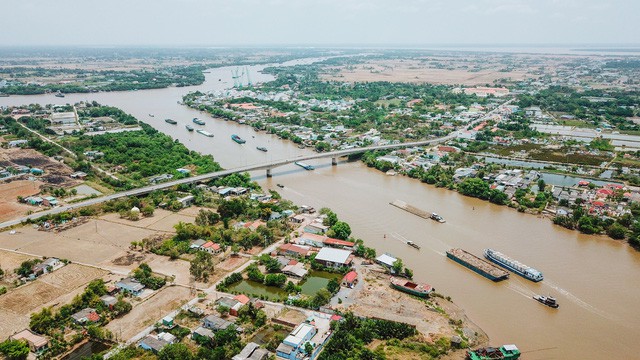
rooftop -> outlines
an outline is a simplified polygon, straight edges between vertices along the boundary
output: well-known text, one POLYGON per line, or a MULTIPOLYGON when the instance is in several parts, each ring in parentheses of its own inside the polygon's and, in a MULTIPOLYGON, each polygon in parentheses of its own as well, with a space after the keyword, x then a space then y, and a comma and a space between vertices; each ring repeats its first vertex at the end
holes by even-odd
POLYGON ((347 264, 350 254, 351 256, 351 251, 333 248, 325 248, 327 247, 321 249, 318 253, 315 258, 317 260, 330 262, 343 264, 347 264))

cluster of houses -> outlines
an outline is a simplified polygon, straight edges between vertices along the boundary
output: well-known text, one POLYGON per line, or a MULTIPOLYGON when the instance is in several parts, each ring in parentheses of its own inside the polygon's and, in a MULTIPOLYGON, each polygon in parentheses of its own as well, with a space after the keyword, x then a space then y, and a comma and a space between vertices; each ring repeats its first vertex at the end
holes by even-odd
POLYGON ((47 206, 54 207, 58 205, 58 202, 56 198, 52 196, 30 196, 22 199, 22 203, 23 202, 30 205, 39 206, 44 205, 42 206, 47 206))
POLYGON ((333 333, 330 328, 331 321, 338 321, 342 318, 338 315, 334 315, 317 312, 295 327, 276 349, 276 355, 280 358, 291 360, 309 359, 314 360, 333 333))
POLYGON ((14 176, 20 176, 25 174, 36 175, 40 175, 44 174, 44 170, 39 168, 32 167, 21 165, 17 165, 15 164, 10 166, 4 167, 0 167, 0 179, 13 177, 14 176))

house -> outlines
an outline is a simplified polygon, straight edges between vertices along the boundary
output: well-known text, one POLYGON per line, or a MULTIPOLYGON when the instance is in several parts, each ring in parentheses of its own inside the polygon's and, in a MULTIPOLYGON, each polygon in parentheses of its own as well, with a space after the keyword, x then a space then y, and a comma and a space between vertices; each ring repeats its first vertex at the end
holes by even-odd
POLYGON ((75 179, 83 179, 87 177, 87 173, 80 171, 78 171, 73 173, 69 176, 75 179))
POLYGON ((103 304, 109 308, 109 309, 113 309, 113 308, 117 302, 118 301, 116 297, 109 295, 104 295, 100 297, 100 298, 103 304))
POLYGON ((240 295, 236 295, 233 299, 239 302, 242 306, 246 305, 250 302, 250 298, 243 294, 238 294, 240 295))
POLYGON ((28 329, 25 329, 9 337, 10 340, 21 340, 26 341, 29 347, 30 351, 37 354, 45 351, 48 347, 48 340, 43 336, 37 334, 33 332, 28 329))
POLYGON ((329 238, 328 237, 324 239, 324 245, 327 246, 335 247, 340 248, 353 248, 355 245, 355 243, 350 241, 343 240, 331 238, 329 238))
MULTIPOLYGON (((238 312, 244 305, 244 304, 235 298, 232 298, 222 297, 216 301, 217 304, 228 308, 229 310, 229 314, 233 316, 238 316, 238 312)), ((247 303, 249 301, 248 297, 247 299, 247 303)))
POLYGON ((151 352, 157 353, 162 350, 165 346, 170 344, 167 341, 163 340, 151 335, 148 335, 139 342, 139 347, 144 348, 142 349, 153 351, 151 352))
POLYGON ((342 286, 352 288, 357 284, 358 280, 358 275, 356 271, 351 271, 345 275, 342 280, 342 286))
POLYGON ((165 316, 162 320, 162 325, 166 327, 173 327, 174 325, 174 321, 173 317, 169 316, 165 316))
POLYGON ((284 244, 278 248, 278 253, 282 255, 289 256, 304 257, 302 258, 307 257, 309 253, 309 249, 289 243, 288 244, 284 244))
POLYGON ((326 236, 320 235, 317 233, 310 233, 306 232, 299 236, 299 238, 295 241, 299 244, 303 245, 307 245, 317 247, 323 247, 326 236))
POLYGON ((260 346, 252 341, 245 346, 241 352, 233 357, 232 360, 264 360, 269 356, 269 352, 265 349, 258 347, 260 346))
POLYGON ((318 234, 322 234, 326 233, 329 228, 329 227, 324 225, 318 222, 314 222, 304 227, 304 231, 308 233, 318 234))
MULTIPOLYGON (((209 315, 203 319, 203 326, 214 331, 215 332, 220 330, 224 330, 232 326, 236 325, 232 322, 228 321, 214 315, 209 315)), ((240 327, 236 327, 236 332, 241 332, 244 330, 240 327)))
POLYGON ((201 249, 202 246, 207 243, 206 241, 202 239, 200 239, 192 241, 190 245, 190 249, 201 249))
POLYGON ((71 316, 74 321, 78 324, 93 323, 97 322, 100 320, 100 316, 95 309, 91 308, 85 308, 72 315, 71 316))
POLYGON ((31 196, 24 199, 25 202, 31 205, 36 205, 38 206, 42 204, 44 200, 40 197, 35 196, 31 196))
POLYGON ((58 202, 56 198, 51 196, 46 196, 48 197, 44 197, 43 202, 44 205, 53 207, 58 205, 58 202))
POLYGON ((30 170, 31 174, 36 175, 42 175, 44 172, 44 170, 37 168, 31 168, 30 170))
POLYGON ((316 254, 315 261, 325 266, 330 267, 335 267, 348 266, 352 263, 353 257, 351 251, 339 249, 324 247, 316 254))
POLYGON ((540 107, 536 106, 531 106, 524 109, 525 113, 525 115, 530 117, 541 118, 542 116, 542 111, 540 107))
POLYGON ((395 257, 387 253, 386 253, 377 257, 375 260, 377 263, 390 269, 397 260, 395 257))
POLYGON ((165 341, 170 344, 172 344, 176 342, 177 341, 177 337, 174 335, 166 332, 162 332, 157 335, 157 339, 165 341))
POLYGON ((183 207, 187 207, 193 204, 195 198, 193 195, 189 195, 182 198, 176 200, 181 203, 183 207))
POLYGON ((122 291, 128 292, 136 296, 138 296, 146 286, 143 285, 137 280, 131 277, 127 278, 123 279, 116 283, 116 287, 122 291))
POLYGON ((289 219, 290 222, 296 224, 300 224, 304 222, 305 218, 304 216, 298 214, 298 215, 293 214, 289 219))
POLYGON ((218 244, 210 241, 202 245, 200 249, 204 251, 208 252, 212 254, 217 254, 221 252, 222 250, 221 246, 218 244))
POLYGON ((287 359, 294 360, 298 358, 298 354, 304 351, 304 344, 308 342, 317 332, 317 329, 313 325, 306 323, 301 323, 286 337, 276 350, 277 356, 287 359))
POLYGON ((303 263, 297 262, 294 264, 289 264, 287 265, 281 270, 284 274, 300 278, 302 278, 307 275, 308 271, 305 267, 303 263))
POLYGON ((9 141, 8 143, 8 147, 19 147, 19 146, 28 144, 28 140, 20 139, 21 140, 17 140, 9 141))
POLYGON ((55 258, 47 258, 47 259, 37 264, 32 267, 32 272, 37 276, 43 274, 49 273, 65 265, 59 259, 55 258))
POLYGON ((213 332, 211 330, 201 326, 200 326, 194 330, 192 334, 192 339, 196 340, 199 339, 206 339, 213 340, 215 336, 213 332))

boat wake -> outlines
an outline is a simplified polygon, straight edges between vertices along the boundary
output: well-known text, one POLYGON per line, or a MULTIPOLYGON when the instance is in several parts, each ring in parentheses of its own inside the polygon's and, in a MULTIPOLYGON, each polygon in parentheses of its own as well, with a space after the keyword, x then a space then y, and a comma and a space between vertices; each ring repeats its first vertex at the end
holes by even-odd
POLYGON ((621 319, 618 319, 614 316, 604 311, 597 308, 582 300, 568 291, 562 288, 550 280, 549 279, 545 279, 542 284, 548 286, 556 291, 563 296, 568 300, 582 308, 592 313, 602 317, 606 319, 618 322, 621 319))
MULTIPOLYGON (((400 234, 396 232, 395 233, 391 233, 391 236, 404 243, 407 244, 410 240, 400 234)), ((430 250, 442 256, 446 256, 446 254, 445 253, 429 247, 426 247, 430 250)), ((443 241, 440 241, 440 242, 446 246, 447 245, 441 242, 443 241)))

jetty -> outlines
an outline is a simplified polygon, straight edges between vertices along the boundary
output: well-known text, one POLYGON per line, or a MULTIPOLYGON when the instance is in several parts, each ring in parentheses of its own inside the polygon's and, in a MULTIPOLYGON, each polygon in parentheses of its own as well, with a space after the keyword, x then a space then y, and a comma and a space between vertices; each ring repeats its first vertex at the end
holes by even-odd
POLYGON ((432 214, 432 213, 422 210, 411 205, 403 201, 399 200, 394 200, 396 201, 390 202, 390 205, 392 205, 396 207, 406 211, 410 213, 425 219, 430 219, 432 214))

